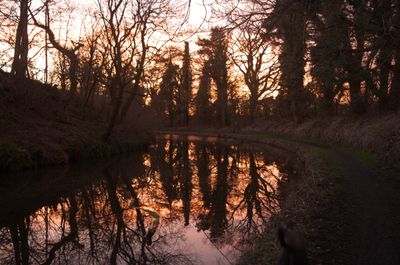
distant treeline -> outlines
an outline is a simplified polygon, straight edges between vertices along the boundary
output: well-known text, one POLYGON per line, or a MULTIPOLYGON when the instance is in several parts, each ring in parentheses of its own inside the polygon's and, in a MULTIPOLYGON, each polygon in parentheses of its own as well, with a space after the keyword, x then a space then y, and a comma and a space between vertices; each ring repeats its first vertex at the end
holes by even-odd
POLYGON ((396 112, 400 103, 400 0, 394 0, 285 0, 265 1, 243 0, 237 5, 227 0, 212 4, 212 19, 217 18, 218 26, 207 20, 210 29, 208 37, 198 37, 196 44, 183 41, 191 0, 181 3, 169 0, 99 0, 87 14, 57 1, 44 1, 43 5, 33 8, 30 0, 2 1, 2 26, 1 35, 3 69, 8 69, 19 78, 29 77, 58 85, 59 89, 68 90, 86 105, 92 105, 99 101, 106 105, 109 125, 103 139, 108 139, 116 126, 122 122, 139 116, 155 125, 178 126, 198 125, 223 127, 250 124, 260 119, 290 119, 298 123, 307 118, 351 113, 360 115, 371 112, 396 112), (68 30, 77 11, 89 23, 80 29, 79 39, 68 30), (39 63, 42 54, 46 64, 39 63), (176 10, 183 10, 182 14, 176 14, 176 10))

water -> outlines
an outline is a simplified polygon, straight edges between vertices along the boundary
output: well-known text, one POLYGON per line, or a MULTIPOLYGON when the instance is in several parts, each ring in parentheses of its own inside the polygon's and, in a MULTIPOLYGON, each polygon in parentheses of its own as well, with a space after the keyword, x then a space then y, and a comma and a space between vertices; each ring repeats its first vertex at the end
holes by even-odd
POLYGON ((211 138, 190 137, 186 139, 174 136, 159 138, 157 143, 145 152, 122 158, 101 162, 94 165, 69 169, 54 169, 39 173, 3 178, 0 185, 0 264, 208 264, 233 264, 244 250, 253 244, 263 231, 263 225, 275 211, 279 211, 279 185, 287 176, 287 163, 268 151, 258 151, 256 146, 238 146, 228 142, 217 142, 211 138))

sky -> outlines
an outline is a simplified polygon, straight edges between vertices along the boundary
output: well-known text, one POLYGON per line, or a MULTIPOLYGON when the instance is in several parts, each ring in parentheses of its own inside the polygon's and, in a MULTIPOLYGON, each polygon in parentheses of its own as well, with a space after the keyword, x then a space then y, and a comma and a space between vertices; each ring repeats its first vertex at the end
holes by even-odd
MULTIPOLYGON (((216 1, 208 0, 191 0, 189 16, 187 20, 183 26, 182 24, 182 30, 190 28, 193 32, 193 30, 200 32, 204 30, 208 30, 209 26, 206 20, 210 18, 211 14, 211 10, 210 5, 216 1)), ((74 21, 73 25, 69 25, 70 30, 69 35, 70 38, 75 39, 79 38, 84 27, 90 23, 90 21, 82 21, 86 18, 78 14, 84 14, 86 10, 92 7, 97 10, 96 4, 97 0, 71 0, 76 7, 74 21)), ((197 34, 197 33, 192 36, 187 40, 195 46, 195 42, 201 33, 197 34)), ((180 4, 189 0, 172 0, 180 4)), ((42 0, 33 0, 39 2, 42 0)), ((178 22, 183 22, 183 19, 178 22)), ((186 11, 185 9, 180 11, 186 11)), ((180 39, 179 42, 183 42, 180 39)))
MULTIPOLYGON (((206 6, 215 2, 211 0, 191 0, 192 4, 191 2, 190 15, 188 21, 191 26, 196 27, 200 26, 207 15, 208 18, 211 13, 211 12, 210 8, 206 6)), ((92 6, 96 4, 96 0, 72 0, 78 7, 83 8, 92 6)), ((175 0, 179 2, 184 2, 181 0, 175 0)), ((189 0, 184 0, 187 1, 189 0)))
MULTIPOLYGON (((65 6, 60 6, 57 14, 56 6, 51 7, 52 19, 53 20, 52 27, 58 39, 62 42, 68 39, 69 41, 78 42, 80 37, 86 32, 90 32, 91 30, 90 23, 91 25, 90 16, 85 17, 85 14, 93 13, 87 11, 91 9, 97 10, 97 0, 70 0, 74 9, 72 16, 68 20, 68 13, 65 6), (66 33, 68 28, 68 34, 64 34, 66 33), (67 24, 66 21, 70 21, 67 24)), ((189 28, 196 31, 191 35, 186 34, 174 43, 178 45, 182 44, 182 41, 189 41, 191 51, 196 51, 198 48, 196 42, 199 37, 204 38, 208 34, 208 30, 210 26, 207 21, 211 16, 211 6, 215 1, 209 0, 191 0, 189 16, 186 24, 182 25, 182 30, 189 28)), ((44 56, 40 55, 35 58, 38 74, 36 78, 41 79, 42 73, 44 68, 45 62, 44 56)), ((42 0, 33 0, 32 3, 33 8, 37 7, 42 5, 42 0)), ((172 0, 183 6, 182 3, 190 0, 172 0)), ((49 64, 52 65, 52 59, 51 55, 49 58, 49 64)), ((30 55, 35 54, 36 51, 31 50, 30 55)), ((39 15, 39 20, 43 22, 43 17, 41 20, 39 15)), ((181 24, 184 20, 178 20, 181 24)), ((184 12, 185 10, 179 10, 184 12)))
POLYGON ((191 0, 193 1, 191 5, 189 20, 189 24, 195 27, 197 27, 201 25, 204 19, 205 18, 209 17, 211 13, 211 11, 209 7, 207 7, 207 5, 215 1, 205 0, 191 0))
MULTIPOLYGON (((85 18, 84 15, 91 8, 97 9, 96 5, 98 0, 70 0, 74 8, 74 11, 69 24, 65 23, 67 21, 68 11, 67 13, 64 6, 59 10, 60 16, 53 15, 54 24, 52 22, 52 27, 57 36, 61 41, 65 41, 67 37, 65 33, 68 27, 68 39, 75 41, 79 41, 79 38, 85 30, 85 27, 90 24, 90 18, 85 18), (57 23, 58 20, 61 23, 57 23)), ((211 14, 211 9, 208 5, 213 3, 215 1, 207 0, 191 0, 189 16, 187 22, 188 24, 183 25, 183 28, 190 28, 194 30, 198 30, 200 26, 208 28, 205 18, 209 18, 211 14)), ((195 51, 196 47, 195 42, 200 35, 195 34, 188 39, 187 40, 191 42, 191 46, 195 51)), ((43 0, 33 0, 32 5, 33 9, 42 6, 43 0)), ((35 59, 38 66, 38 71, 44 64, 44 56, 35 59)), ((55 7, 51 7, 51 13, 56 12, 55 7)), ((174 0, 181 4, 184 0, 174 0)), ((0 47, 0 49, 8 49, 8 47, 0 47)), ((35 51, 30 51, 30 55, 35 53, 35 51)), ((39 21, 43 21, 39 16, 39 21)))

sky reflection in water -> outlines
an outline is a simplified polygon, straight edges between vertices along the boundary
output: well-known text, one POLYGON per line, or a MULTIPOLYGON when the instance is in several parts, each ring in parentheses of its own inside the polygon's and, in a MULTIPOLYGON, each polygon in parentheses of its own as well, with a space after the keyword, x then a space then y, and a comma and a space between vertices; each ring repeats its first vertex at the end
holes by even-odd
POLYGON ((269 153, 250 151, 228 144, 199 141, 183 141, 174 137, 162 139, 148 151, 125 160, 103 163, 88 170, 76 170, 72 172, 57 172, 57 177, 53 174, 26 179, 18 184, 12 183, 1 183, 0 212, 0 264, 211 264, 229 264, 237 259, 238 255, 262 233, 262 224, 267 221, 272 212, 280 210, 277 199, 279 192, 279 182, 285 175, 285 163, 277 163, 269 153), (155 220, 152 210, 162 219, 153 236, 149 232, 155 220))

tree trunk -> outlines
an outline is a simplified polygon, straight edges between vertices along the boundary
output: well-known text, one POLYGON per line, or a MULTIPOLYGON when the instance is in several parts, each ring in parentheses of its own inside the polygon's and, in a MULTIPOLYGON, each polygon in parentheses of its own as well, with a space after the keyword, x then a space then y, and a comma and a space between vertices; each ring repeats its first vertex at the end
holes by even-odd
POLYGON ((365 40, 365 27, 363 5, 366 3, 359 3, 355 5, 356 11, 354 21, 356 27, 354 27, 355 32, 354 33, 356 40, 357 46, 355 51, 352 50, 350 40, 350 36, 348 36, 348 48, 351 53, 349 60, 348 68, 349 78, 351 106, 352 110, 355 114, 362 114, 366 112, 366 104, 365 99, 361 93, 362 71, 362 63, 365 40))
POLYGON ((258 96, 259 95, 251 93, 253 94, 251 94, 250 103, 250 123, 253 123, 255 118, 256 111, 257 111, 258 96))
POLYGON ((386 48, 383 48, 379 57, 380 72, 379 77, 380 84, 379 91, 379 103, 380 107, 382 110, 386 110, 388 106, 387 106, 389 86, 389 77, 390 69, 389 71, 390 66, 389 53, 386 48))
POLYGON ((394 70, 393 78, 391 84, 391 88, 389 93, 388 104, 388 108, 391 110, 398 110, 398 109, 400 105, 400 52, 399 49, 396 53, 395 63, 394 70))
POLYGON ((43 25, 37 22, 37 21, 33 15, 32 14, 32 18, 36 26, 45 30, 45 31, 49 38, 50 43, 59 51, 62 55, 67 57, 70 63, 69 69, 68 72, 68 77, 70 81, 70 91, 73 95, 76 94, 77 90, 77 71, 79 66, 79 62, 78 57, 75 53, 84 45, 79 43, 77 46, 71 49, 68 49, 62 46, 61 45, 55 38, 55 36, 49 25, 43 25))
POLYGON ((14 57, 11 72, 15 74, 18 79, 27 77, 28 67, 28 52, 29 48, 28 33, 28 12, 29 0, 20 0, 20 16, 17 29, 16 35, 14 57))
POLYGON ((103 140, 106 142, 108 141, 114 129, 117 122, 118 116, 119 118, 119 113, 121 108, 123 97, 123 89, 121 88, 117 88, 118 95, 113 105, 112 111, 109 123, 106 131, 103 136, 103 140))

